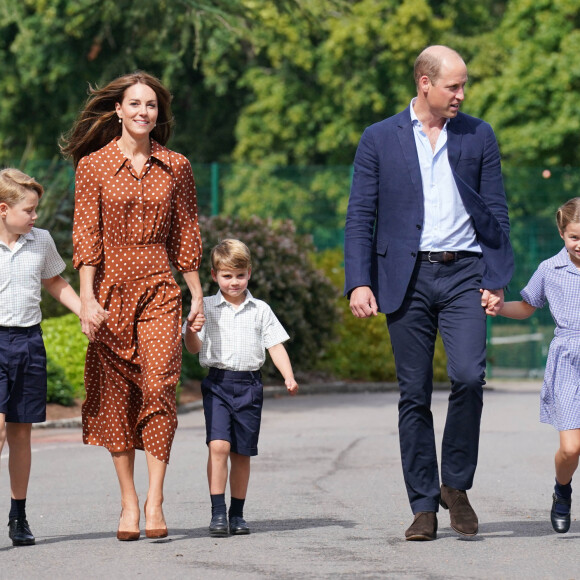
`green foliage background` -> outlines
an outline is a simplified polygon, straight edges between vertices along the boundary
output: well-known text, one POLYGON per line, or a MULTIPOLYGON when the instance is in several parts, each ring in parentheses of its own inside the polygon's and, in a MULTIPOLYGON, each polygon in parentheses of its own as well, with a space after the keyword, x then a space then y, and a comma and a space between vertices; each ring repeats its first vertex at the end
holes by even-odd
MULTIPOLYGON (((509 291, 514 299, 539 260, 555 252, 560 243, 553 226, 554 208, 580 191, 578 94, 580 90, 580 3, 576 0, 308 0, 166 0, 155 2, 131 0, 3 0, 0 4, 0 164, 21 166, 48 187, 42 206, 42 226, 51 230, 64 257, 70 257, 70 224, 73 203, 71 166, 59 163, 58 138, 68 130, 86 98, 89 83, 101 86, 116 76, 141 68, 159 76, 174 94, 175 133, 169 145, 188 156, 193 164, 219 162, 228 166, 221 173, 219 211, 230 216, 292 218, 298 233, 314 235, 319 248, 339 247, 354 151, 364 127, 404 108, 415 94, 412 72, 415 55, 428 44, 448 44, 460 51, 468 64, 469 80, 464 111, 492 123, 501 148, 518 267, 509 291), (550 179, 541 179, 543 169, 550 169, 550 179)), ((339 371, 360 378, 364 367, 362 343, 349 337, 371 336, 366 352, 388 336, 382 320, 358 321, 347 314, 345 301, 337 298, 343 317, 334 330, 342 334, 339 342, 330 341, 320 364, 334 353, 339 371)), ((50 298, 42 304, 45 317, 64 313, 50 298)), ((549 312, 538 312, 539 325, 549 326, 549 312)), ((444 357, 436 355, 436 366, 444 369, 444 357)), ((373 358, 380 366, 382 349, 373 358)), ((196 172, 199 189, 205 184, 196 172)), ((76 274, 66 273, 76 284, 76 274)), ((69 381, 64 374, 56 382, 69 381)))
POLYGON ((161 0, 157 2, 126 0, 5 0, 0 5, 0 99, 0 161, 9 162, 30 158, 52 159, 58 156, 57 138, 69 128, 85 98, 88 84, 104 84, 116 76, 140 68, 159 76, 173 91, 176 132, 171 145, 197 162, 232 161, 274 166, 350 164, 363 127, 392 114, 408 104, 415 91, 412 73, 414 58, 428 44, 449 44, 460 51, 468 64, 470 79, 464 110, 489 121, 496 131, 505 162, 529 166, 577 165, 579 152, 577 102, 580 81, 577 48, 580 44, 580 4, 575 0, 344 0, 161 0))
POLYGON ((81 330, 78 318, 73 313, 67 315, 45 319, 42 323, 43 337, 47 354, 48 386, 48 402, 54 402, 66 405, 72 404, 74 398, 84 398, 84 366, 86 349, 88 342, 81 330))
MULTIPOLYGON (((323 354, 318 363, 316 368, 341 379, 351 380, 396 382, 396 371, 385 317, 382 313, 368 319, 359 319, 352 315, 347 298, 341 297, 338 301, 339 315, 335 320, 333 340, 328 343, 323 354)), ((316 255, 316 263, 333 283, 341 296, 344 286, 344 270, 340 265, 342 261, 342 251, 337 249, 325 251, 316 255)), ((433 367, 434 380, 438 382, 447 382, 448 378, 446 367, 447 361, 442 342, 438 335, 436 343, 433 367)))

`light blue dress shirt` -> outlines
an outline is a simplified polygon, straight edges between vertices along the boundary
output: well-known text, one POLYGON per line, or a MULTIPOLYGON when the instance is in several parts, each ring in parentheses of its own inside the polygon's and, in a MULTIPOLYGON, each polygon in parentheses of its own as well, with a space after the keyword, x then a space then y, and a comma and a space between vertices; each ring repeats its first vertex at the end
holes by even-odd
POLYGON ((448 159, 447 136, 447 121, 440 134, 434 151, 427 136, 422 129, 422 124, 417 117, 413 109, 415 98, 411 102, 410 111, 421 174, 424 199, 424 221, 420 243, 420 251, 461 251, 482 252, 477 240, 472 220, 466 210, 455 182, 448 159))

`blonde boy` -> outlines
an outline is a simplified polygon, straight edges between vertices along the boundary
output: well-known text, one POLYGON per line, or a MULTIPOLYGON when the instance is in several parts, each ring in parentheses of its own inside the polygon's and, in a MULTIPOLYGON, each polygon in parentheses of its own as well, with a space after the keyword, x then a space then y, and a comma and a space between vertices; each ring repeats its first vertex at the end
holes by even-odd
POLYGON ((40 325, 41 317, 40 302, 42 285, 55 298, 78 315, 80 310, 80 300, 70 285, 59 275, 65 266, 48 231, 33 227, 37 217, 36 210, 44 189, 34 179, 18 170, 9 168, 0 171, 0 453, 6 440, 10 448, 9 472, 12 498, 9 516, 9 536, 15 546, 33 545, 35 540, 27 521, 25 508, 31 463, 31 424, 45 421, 47 388, 46 357, 40 325))
POLYGON ((251 275, 251 258, 249 248, 239 240, 225 239, 211 250, 212 277, 220 288, 216 295, 204 298, 205 325, 200 329, 202 320, 184 324, 185 346, 190 353, 198 353, 201 366, 209 368, 209 373, 202 383, 202 390, 209 455, 207 469, 212 508, 212 517, 209 530, 211 536, 221 536, 248 534, 250 530, 243 516, 243 509, 250 476, 250 456, 257 455, 263 396, 260 368, 264 364, 266 349, 284 379, 288 392, 293 396, 298 390, 288 355, 282 343, 288 339, 288 335, 268 305, 264 302, 253 297, 247 288, 251 275), (231 504, 226 518, 225 490, 228 477, 228 457, 231 465, 230 476, 231 504))

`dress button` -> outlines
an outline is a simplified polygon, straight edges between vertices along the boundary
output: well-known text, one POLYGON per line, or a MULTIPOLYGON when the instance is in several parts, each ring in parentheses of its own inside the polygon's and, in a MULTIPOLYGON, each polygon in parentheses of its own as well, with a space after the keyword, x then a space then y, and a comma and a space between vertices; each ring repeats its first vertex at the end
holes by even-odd
POLYGON ((417 224, 416 227, 419 231, 420 230, 422 229, 422 226, 419 224, 417 224))
POLYGON ((416 252, 411 252, 411 256, 414 257, 418 256, 417 255, 416 252))

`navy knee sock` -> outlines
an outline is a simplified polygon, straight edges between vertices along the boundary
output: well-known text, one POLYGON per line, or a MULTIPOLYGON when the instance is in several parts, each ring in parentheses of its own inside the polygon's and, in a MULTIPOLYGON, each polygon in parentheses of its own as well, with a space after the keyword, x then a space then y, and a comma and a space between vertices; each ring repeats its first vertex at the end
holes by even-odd
MULTIPOLYGON (((570 500, 572 493, 571 480, 568 484, 562 485, 556 480, 554 488, 554 492, 557 497, 563 499, 570 500)), ((556 504, 554 509, 557 514, 562 515, 567 515, 570 510, 568 506, 561 504, 556 504)))
POLYGON ((213 494, 210 495, 212 507, 212 516, 220 514, 226 515, 226 509, 225 494, 213 494))
POLYGON ((11 507, 9 515, 9 519, 15 518, 22 519, 26 519, 26 498, 22 499, 15 499, 11 498, 11 507))
POLYGON ((229 510, 228 516, 230 517, 234 516, 235 517, 243 517, 243 511, 245 499, 239 499, 231 496, 231 504, 229 510))

